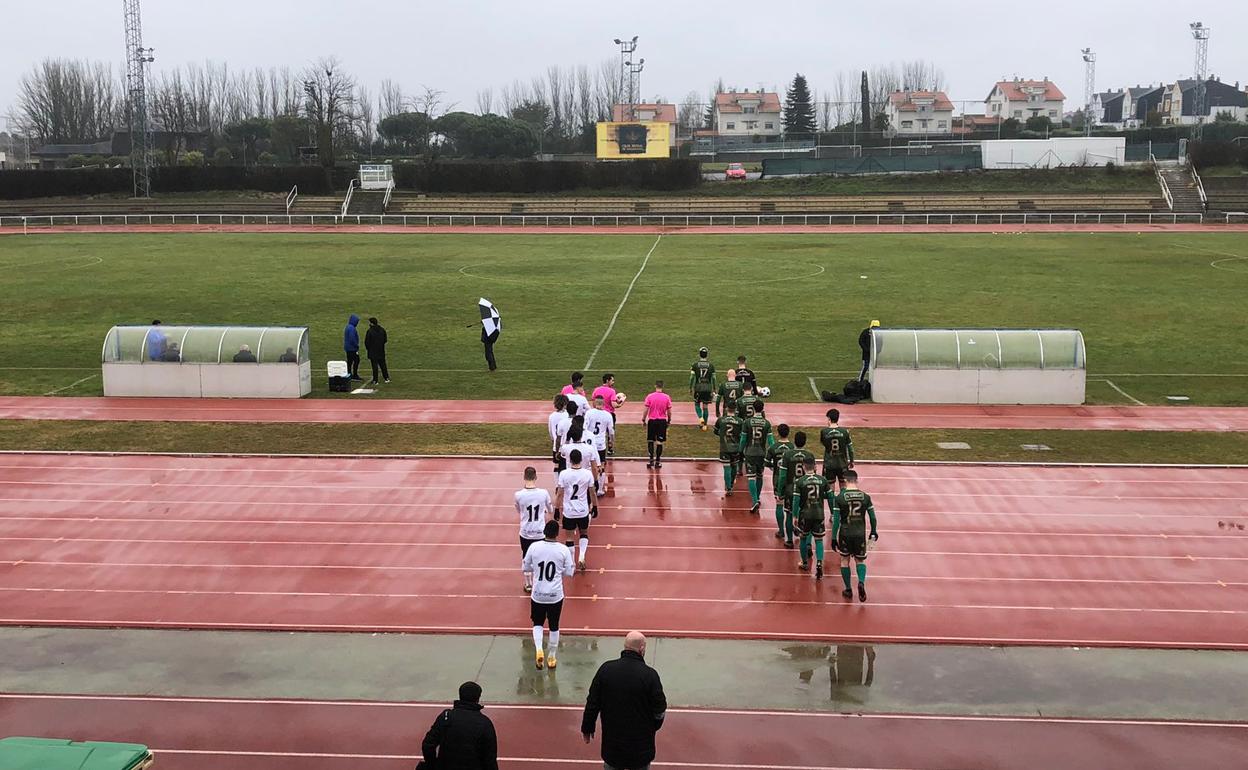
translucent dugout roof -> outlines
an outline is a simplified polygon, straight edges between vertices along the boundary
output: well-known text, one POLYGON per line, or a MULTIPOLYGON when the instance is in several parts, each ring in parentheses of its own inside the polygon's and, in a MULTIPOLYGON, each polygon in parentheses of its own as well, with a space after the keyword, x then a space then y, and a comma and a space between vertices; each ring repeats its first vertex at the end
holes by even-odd
POLYGON ((308 328, 303 327, 177 326, 164 324, 156 326, 115 326, 108 332, 102 348, 102 362, 108 363, 163 364, 188 363, 194 364, 301 363, 310 360, 308 328))
POLYGON ((1079 330, 1015 329, 890 329, 878 328, 873 330, 873 363, 876 368, 939 369, 1086 369, 1084 341, 1079 330))

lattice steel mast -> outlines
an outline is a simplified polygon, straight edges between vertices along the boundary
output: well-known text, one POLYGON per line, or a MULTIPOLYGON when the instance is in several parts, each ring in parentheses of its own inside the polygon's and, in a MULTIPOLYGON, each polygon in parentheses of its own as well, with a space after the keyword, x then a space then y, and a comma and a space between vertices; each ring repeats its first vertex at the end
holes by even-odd
POLYGON ((150 138, 146 94, 146 66, 154 60, 151 48, 143 48, 140 0, 123 0, 126 43, 128 108, 131 150, 130 157, 133 177, 134 197, 139 198, 150 198, 151 189, 149 165, 151 144, 150 138))
POLYGON ((1091 136, 1093 124, 1097 120, 1094 114, 1095 90, 1095 71, 1096 55, 1091 48, 1086 48, 1081 50, 1085 66, 1085 89, 1084 126, 1085 136, 1091 136))
POLYGON ((1206 104, 1207 100, 1206 86, 1207 76, 1207 54, 1210 28, 1197 21, 1189 25, 1196 45, 1195 58, 1195 75, 1197 82, 1194 90, 1195 94, 1194 114, 1196 122, 1193 132, 1193 136, 1196 140, 1200 140, 1203 132, 1204 117, 1208 108, 1206 104))

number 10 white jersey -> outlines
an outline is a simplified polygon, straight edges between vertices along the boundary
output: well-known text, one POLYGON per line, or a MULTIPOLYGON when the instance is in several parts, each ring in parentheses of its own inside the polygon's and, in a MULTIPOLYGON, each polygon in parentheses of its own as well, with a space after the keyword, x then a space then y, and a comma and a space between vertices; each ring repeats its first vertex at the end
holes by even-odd
POLYGON ((523 570, 533 576, 531 599, 538 604, 556 604, 564 599, 563 577, 570 577, 574 575, 575 565, 570 550, 563 544, 544 540, 531 545, 523 560, 523 570))

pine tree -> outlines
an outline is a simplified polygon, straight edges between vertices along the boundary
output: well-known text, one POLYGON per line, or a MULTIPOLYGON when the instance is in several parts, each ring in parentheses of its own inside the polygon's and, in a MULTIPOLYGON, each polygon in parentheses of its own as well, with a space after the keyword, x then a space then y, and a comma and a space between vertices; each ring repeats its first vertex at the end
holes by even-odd
POLYGON ((861 77, 861 122, 864 133, 870 133, 872 122, 870 104, 870 94, 867 71, 863 70, 861 77))
POLYGON ((791 137, 813 137, 817 130, 815 112, 807 82, 804 76, 799 73, 795 75, 786 95, 786 103, 783 118, 785 134, 791 137))

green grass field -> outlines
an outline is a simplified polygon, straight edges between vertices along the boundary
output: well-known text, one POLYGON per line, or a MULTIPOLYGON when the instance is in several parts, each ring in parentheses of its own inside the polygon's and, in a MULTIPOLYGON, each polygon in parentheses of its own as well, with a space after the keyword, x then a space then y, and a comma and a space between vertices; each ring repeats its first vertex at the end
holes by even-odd
POLYGON ((598 236, 254 234, 120 234, 0 237, 0 279, 6 300, 0 310, 0 394, 100 394, 99 353, 109 326, 162 318, 166 323, 310 325, 317 396, 321 394, 325 359, 340 358, 341 329, 349 313, 379 316, 390 333, 389 357, 394 381, 383 396, 438 398, 545 398, 588 361, 648 252, 654 251, 590 371, 615 370, 624 391, 640 397, 657 375, 683 386, 697 347, 707 345, 721 370, 743 351, 779 400, 812 400, 810 377, 821 388, 839 387, 858 367, 857 333, 871 317, 893 327, 1077 327, 1087 339, 1091 403, 1129 403, 1105 379, 1144 403, 1162 404, 1170 394, 1188 395, 1192 404, 1248 404, 1248 343, 1244 338, 1248 240, 1242 234, 764 235, 694 236, 598 236), (486 374, 476 325, 478 296, 490 297, 504 313, 505 332, 497 350, 502 370, 486 374))

